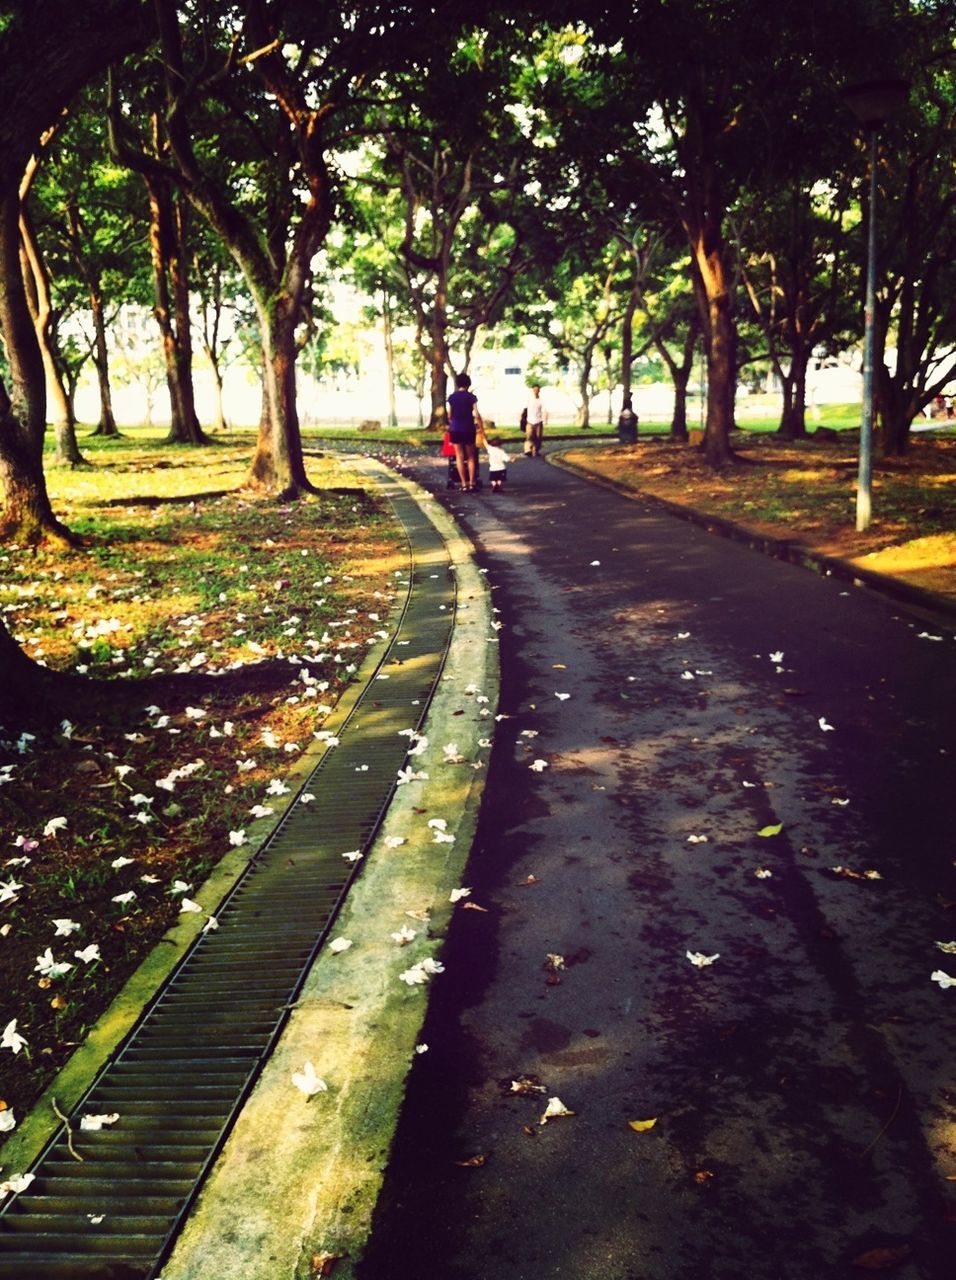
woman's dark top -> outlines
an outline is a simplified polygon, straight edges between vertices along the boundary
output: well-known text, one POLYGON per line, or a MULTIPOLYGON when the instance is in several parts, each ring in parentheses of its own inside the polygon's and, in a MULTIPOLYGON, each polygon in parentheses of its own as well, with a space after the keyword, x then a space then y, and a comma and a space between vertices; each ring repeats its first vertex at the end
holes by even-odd
POLYGON ((450 394, 448 401, 450 413, 449 428, 452 441, 461 444, 474 443, 476 439, 476 424, 474 418, 474 407, 477 403, 477 397, 471 392, 461 389, 450 394))

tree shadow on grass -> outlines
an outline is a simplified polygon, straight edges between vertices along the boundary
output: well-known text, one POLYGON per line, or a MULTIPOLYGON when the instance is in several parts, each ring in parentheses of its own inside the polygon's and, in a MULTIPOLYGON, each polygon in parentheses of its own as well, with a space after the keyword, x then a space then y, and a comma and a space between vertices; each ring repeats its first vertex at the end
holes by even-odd
POLYGON ((145 705, 160 702, 169 713, 196 703, 235 705, 239 700, 251 700, 251 710, 234 714, 258 715, 257 700, 266 701, 287 689, 297 670, 286 661, 270 659, 218 675, 198 673, 167 674, 131 679, 106 679, 47 670, 24 656, 0 689, 0 725, 17 731, 55 728, 64 719, 85 723, 129 725, 133 717, 139 718, 145 705))

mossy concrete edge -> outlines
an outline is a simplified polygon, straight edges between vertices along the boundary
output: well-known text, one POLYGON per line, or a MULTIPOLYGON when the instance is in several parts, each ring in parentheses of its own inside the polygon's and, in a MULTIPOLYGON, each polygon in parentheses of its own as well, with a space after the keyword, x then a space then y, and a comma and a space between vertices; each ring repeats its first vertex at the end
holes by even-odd
POLYGON ((422 960, 438 957, 453 911, 465 909, 466 898, 453 907, 448 897, 460 884, 475 831, 498 695, 498 651, 488 590, 460 530, 429 494, 401 479, 445 538, 457 578, 458 596, 455 625, 446 664, 423 728, 430 746, 414 763, 430 777, 398 788, 378 838, 336 924, 335 937, 350 940, 351 948, 338 954, 325 947, 311 971, 282 1036, 235 1125, 163 1271, 163 1280, 312 1280, 324 1256, 336 1256, 335 1280, 350 1280, 365 1247, 427 1006, 427 986, 409 985, 399 976, 422 960), (291 1081, 310 1061, 329 1089, 307 1099, 291 1081), (391 937, 405 926, 416 935, 404 945, 391 937), (428 823, 437 818, 448 824, 439 834, 428 823), (386 838, 398 836, 406 843, 389 848, 386 838))

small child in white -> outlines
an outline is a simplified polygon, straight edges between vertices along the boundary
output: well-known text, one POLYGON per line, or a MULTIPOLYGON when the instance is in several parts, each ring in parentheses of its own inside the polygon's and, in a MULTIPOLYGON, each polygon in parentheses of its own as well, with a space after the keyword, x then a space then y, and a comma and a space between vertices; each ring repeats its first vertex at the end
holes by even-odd
POLYGON ((501 492, 507 477, 507 464, 511 459, 501 445, 501 438, 496 436, 488 439, 485 444, 489 462, 489 479, 491 492, 501 492))

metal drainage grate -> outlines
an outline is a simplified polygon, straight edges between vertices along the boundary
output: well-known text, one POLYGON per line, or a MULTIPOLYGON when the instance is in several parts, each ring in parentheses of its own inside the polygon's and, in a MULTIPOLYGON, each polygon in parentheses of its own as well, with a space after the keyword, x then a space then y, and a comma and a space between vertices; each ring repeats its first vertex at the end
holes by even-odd
POLYGON ((453 622, 455 590, 446 549, 436 529, 398 485, 384 485, 410 542, 412 568, 406 601, 396 633, 377 670, 339 734, 340 746, 326 753, 300 789, 314 791, 317 799, 307 807, 295 803, 215 912, 220 928, 198 938, 71 1116, 72 1143, 82 1162, 71 1156, 66 1129, 59 1130, 31 1170, 36 1179, 0 1212, 0 1275, 25 1280, 143 1280, 157 1276, 177 1232, 276 1039, 308 971, 339 910, 357 870, 342 859, 343 851, 369 846, 387 810, 409 743, 398 731, 420 725, 443 664, 453 622), (119 1112, 116 1126, 97 1131, 79 1131, 81 1115, 119 1112))

